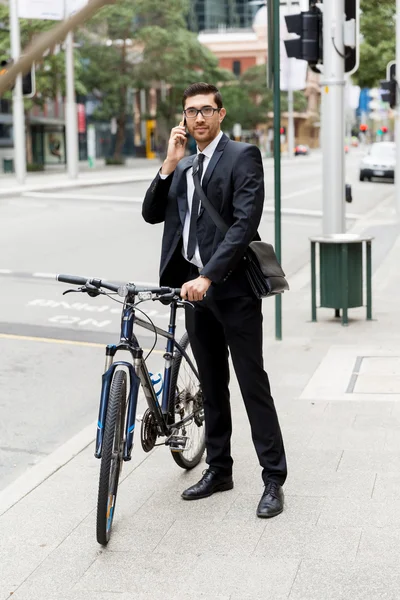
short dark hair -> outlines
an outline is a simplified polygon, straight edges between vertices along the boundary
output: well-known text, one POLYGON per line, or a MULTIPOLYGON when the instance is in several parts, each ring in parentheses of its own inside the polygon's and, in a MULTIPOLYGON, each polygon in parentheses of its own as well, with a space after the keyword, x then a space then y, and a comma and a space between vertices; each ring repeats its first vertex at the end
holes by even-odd
POLYGON ((200 95, 214 94, 214 100, 216 104, 219 109, 223 107, 223 102, 221 94, 218 89, 214 85, 203 82, 197 82, 192 84, 184 91, 182 99, 182 105, 184 109, 187 98, 191 97, 202 94, 200 95))

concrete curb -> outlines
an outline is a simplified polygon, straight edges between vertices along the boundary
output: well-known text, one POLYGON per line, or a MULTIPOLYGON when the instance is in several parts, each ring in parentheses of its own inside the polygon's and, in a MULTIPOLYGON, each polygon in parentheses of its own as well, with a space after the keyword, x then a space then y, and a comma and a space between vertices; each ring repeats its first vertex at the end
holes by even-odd
POLYGON ((96 420, 70 439, 51 454, 42 460, 36 465, 27 471, 0 492, 0 517, 14 505, 36 488, 57 471, 68 463, 94 441, 96 432, 97 420, 96 420))
POLYGON ((91 180, 79 179, 71 181, 52 182, 48 183, 27 185, 10 188, 0 189, 0 198, 18 195, 28 192, 65 189, 70 189, 80 187, 91 187, 103 185, 109 185, 127 183, 151 181, 155 175, 149 173, 149 175, 133 175, 116 178, 98 179, 89 179, 91 180))

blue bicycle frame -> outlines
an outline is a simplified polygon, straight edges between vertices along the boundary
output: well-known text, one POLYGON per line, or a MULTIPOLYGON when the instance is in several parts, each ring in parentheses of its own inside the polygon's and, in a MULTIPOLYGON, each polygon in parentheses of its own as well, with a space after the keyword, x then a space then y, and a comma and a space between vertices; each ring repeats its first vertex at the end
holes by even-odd
POLYGON ((194 372, 198 376, 196 368, 179 343, 175 341, 177 303, 172 301, 170 311, 170 319, 168 331, 156 327, 136 317, 133 297, 127 295, 122 312, 120 342, 115 345, 107 345, 105 371, 102 377, 102 383, 95 449, 95 458, 101 458, 104 432, 108 403, 112 380, 115 370, 123 367, 127 369, 129 374, 130 389, 128 403, 123 454, 123 461, 130 461, 132 451, 139 386, 142 386, 148 405, 155 415, 159 435, 171 435, 171 428, 168 422, 168 414, 170 402, 171 372, 174 359, 174 348, 176 347, 189 363, 194 372), (166 351, 164 355, 165 362, 163 390, 161 405, 158 401, 146 364, 143 358, 143 352, 133 331, 135 323, 146 329, 152 331, 156 330, 157 334, 167 339, 166 351), (127 361, 114 361, 114 357, 119 350, 129 351, 132 357, 132 363, 127 361))

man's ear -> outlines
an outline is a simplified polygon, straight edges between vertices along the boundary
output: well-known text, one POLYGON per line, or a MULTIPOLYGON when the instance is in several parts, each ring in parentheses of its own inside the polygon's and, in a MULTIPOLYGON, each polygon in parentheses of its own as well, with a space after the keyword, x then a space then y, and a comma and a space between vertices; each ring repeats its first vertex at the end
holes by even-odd
POLYGON ((221 108, 219 112, 220 118, 220 123, 221 123, 226 115, 226 110, 225 108, 221 108))

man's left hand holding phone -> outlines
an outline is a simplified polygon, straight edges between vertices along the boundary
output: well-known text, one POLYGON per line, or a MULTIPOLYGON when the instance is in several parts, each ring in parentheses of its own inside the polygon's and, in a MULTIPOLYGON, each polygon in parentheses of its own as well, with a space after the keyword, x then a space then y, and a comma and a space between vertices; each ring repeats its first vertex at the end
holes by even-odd
POLYGON ((171 132, 168 145, 167 156, 162 166, 160 173, 163 175, 168 175, 172 173, 181 159, 185 156, 187 141, 185 123, 185 119, 182 119, 178 126, 174 127, 171 132))

